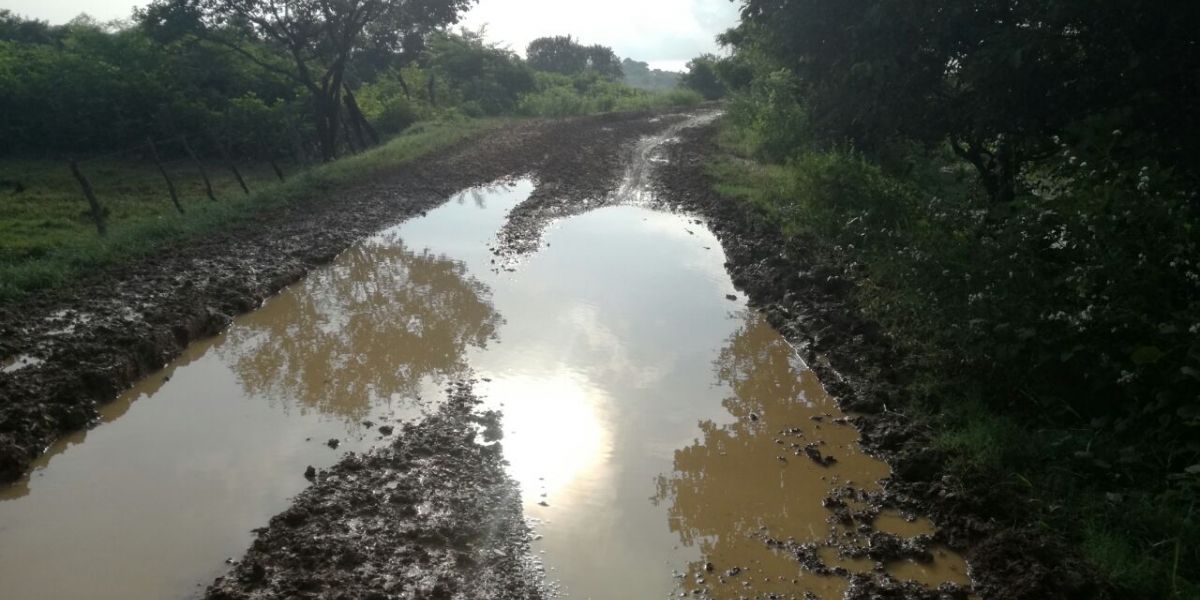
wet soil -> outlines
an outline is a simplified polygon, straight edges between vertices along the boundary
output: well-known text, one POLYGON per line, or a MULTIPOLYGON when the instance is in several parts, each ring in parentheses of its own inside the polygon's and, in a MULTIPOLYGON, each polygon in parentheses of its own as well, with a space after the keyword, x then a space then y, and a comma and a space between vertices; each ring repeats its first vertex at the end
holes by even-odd
MULTIPOLYGON (((861 446, 888 461, 894 471, 878 493, 835 492, 827 501, 849 525, 869 520, 884 506, 902 513, 929 515, 939 528, 927 541, 963 552, 969 562, 976 597, 1017 600, 1107 598, 1112 594, 1061 537, 1019 521, 1013 494, 985 481, 961 481, 946 473, 945 459, 931 444, 929 425, 907 415, 904 364, 877 325, 861 317, 850 296, 858 275, 832 264, 822 264, 812 240, 785 240, 778 230, 742 207, 717 195, 705 168, 720 152, 715 143, 715 125, 680 131, 678 143, 667 145, 664 164, 653 174, 659 200, 673 207, 705 216, 724 248, 732 281, 785 337, 794 344, 844 410, 856 415, 851 422, 862 432, 861 446)), ((962 597, 963 591, 945 587, 936 591, 892 577, 855 573, 846 597, 850 599, 962 597)), ((867 549, 842 548, 842 558, 908 558, 918 564, 927 559, 931 544, 916 549, 885 533, 873 533, 867 549)), ((819 571, 830 556, 806 545, 785 544, 798 560, 819 571)))
POLYGON ((630 144, 683 117, 648 112, 566 120, 523 122, 468 140, 347 189, 326 189, 225 232, 163 248, 139 261, 99 272, 68 287, 30 295, 0 305, 0 448, 0 483, 15 480, 28 470, 29 463, 64 433, 96 423, 97 407, 180 354, 189 342, 221 332, 234 315, 248 312, 317 265, 328 263, 354 241, 442 203, 456 191, 511 175, 528 174, 540 182, 536 196, 580 200, 608 195, 618 186, 630 144))
POLYGON ((534 599, 542 597, 537 566, 528 559, 530 535, 522 514, 518 489, 507 476, 499 444, 493 440, 499 425, 496 413, 480 410, 469 381, 454 384, 447 402, 418 425, 408 424, 398 431, 395 443, 363 454, 350 454, 330 469, 309 472, 314 484, 296 498, 291 508, 271 519, 243 558, 207 590, 208 600, 235 600, 301 598, 359 599, 412 598, 447 599, 453 598, 534 599))
MULTIPOLYGON (((781 421, 749 400, 730 409, 735 423, 708 426, 704 440, 675 452, 676 472, 660 480, 660 500, 674 506, 673 532, 706 543, 753 545, 764 557, 757 565, 709 559, 691 563, 680 587, 689 595, 725 597, 751 576, 803 566, 804 571, 846 582, 846 598, 1063 598, 1105 597, 1094 581, 1054 537, 1013 528, 997 518, 995 495, 976 485, 947 479, 924 431, 904 417, 903 375, 881 332, 858 318, 846 297, 854 276, 809 262, 813 255, 801 244, 785 244, 776 232, 713 195, 703 164, 714 151, 711 128, 666 129, 679 142, 663 148, 633 144, 686 118, 643 114, 517 125, 379 177, 355 190, 309 199, 253 225, 163 252, 163 256, 94 277, 72 288, 0 308, 1 395, 16 399, 0 408, 0 474, 13 480, 56 435, 94 421, 95 407, 143 375, 157 370, 192 340, 220 331, 234 314, 253 309, 265 298, 367 234, 438 205, 460 189, 522 172, 538 179, 538 190, 513 210, 496 252, 516 261, 540 244, 545 227, 557 218, 631 200, 629 181, 647 177, 658 184, 654 204, 699 213, 720 239, 734 284, 797 349, 862 431, 861 445, 891 462, 893 474, 878 486, 836 480, 824 501, 824 524, 840 544, 786 531, 804 520, 748 531, 752 518, 733 522, 735 531, 707 531, 708 523, 728 524, 731 511, 761 519, 760 495, 731 501, 719 518, 703 519, 708 502, 688 502, 689 485, 727 471, 728 489, 775 484, 742 480, 764 470, 717 467, 731 453, 777 469, 836 470, 854 436, 831 445, 787 440, 787 434, 837 428, 853 432, 841 416, 804 410, 781 421), (935 588, 912 581, 938 566, 961 574, 964 567, 949 550, 967 550, 974 589, 948 583, 935 588), (660 165, 648 174, 626 171, 630 150, 660 165), (691 463, 701 465, 696 477, 686 477, 691 463), (781 440, 791 453, 774 452, 781 440)), ((449 401, 419 425, 404 424, 394 445, 345 458, 330 470, 308 472, 315 484, 263 530, 244 559, 207 591, 210 598, 535 598, 543 596, 536 564, 528 561, 530 528, 521 519, 521 498, 486 430, 498 428, 497 415, 481 409, 468 382, 451 388, 449 401)), ((757 597, 809 597, 772 586, 745 592, 757 597)))

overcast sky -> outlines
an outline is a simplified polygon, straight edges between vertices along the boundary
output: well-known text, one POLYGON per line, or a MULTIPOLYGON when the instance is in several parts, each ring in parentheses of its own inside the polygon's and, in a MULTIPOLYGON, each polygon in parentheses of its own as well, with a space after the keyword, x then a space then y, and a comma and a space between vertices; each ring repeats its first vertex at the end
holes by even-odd
MULTIPOLYGON (((480 0, 479 4, 469 13, 464 24, 474 29, 484 24, 488 25, 489 39, 505 43, 521 53, 530 40, 543 36, 572 34, 586 44, 600 44, 611 46, 619 56, 649 62, 654 67, 681 70, 688 59, 705 52, 718 52, 713 37, 736 23, 738 6, 729 0, 480 0)), ((0 6, 18 14, 61 24, 83 12, 104 21, 129 17, 134 6, 145 5, 149 0, 0 0, 0 6)))

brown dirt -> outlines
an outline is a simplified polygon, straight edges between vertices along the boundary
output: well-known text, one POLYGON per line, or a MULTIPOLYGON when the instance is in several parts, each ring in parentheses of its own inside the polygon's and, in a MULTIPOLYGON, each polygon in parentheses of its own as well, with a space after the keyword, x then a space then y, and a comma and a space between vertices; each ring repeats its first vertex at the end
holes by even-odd
POLYGON ((416 425, 405 425, 393 444, 362 455, 350 454, 332 468, 312 474, 315 484, 299 495, 289 509, 271 519, 242 560, 207 590, 207 600, 249 600, 294 598, 361 599, 412 598, 447 599, 453 598, 534 599, 542 597, 539 567, 528 559, 530 534, 522 515, 519 491, 506 474, 495 432, 499 432, 498 415, 479 411, 468 381, 454 385, 448 401, 435 413, 416 425))
POLYGON ((619 183, 628 144, 665 126, 661 114, 646 112, 576 119, 523 122, 471 139, 345 189, 325 189, 232 229, 169 247, 131 263, 98 272, 67 287, 26 296, 0 305, 0 364, 20 356, 39 358, 45 362, 0 374, 0 483, 16 480, 45 448, 63 433, 94 424, 98 405, 112 401, 123 389, 168 363, 192 341, 219 333, 235 315, 256 309, 263 301, 316 266, 328 262, 355 241, 439 205, 457 191, 513 175, 530 175, 540 183, 534 198, 541 202, 603 197, 619 183))
MULTIPOLYGON (((821 262, 812 240, 785 240, 778 229, 716 193, 705 166, 720 152, 715 143, 716 126, 683 130, 680 142, 667 147, 668 162, 654 174, 659 201, 669 206, 705 216, 723 244, 733 282, 787 339, 793 342, 845 411, 858 415, 852 421, 862 434, 862 446, 891 464, 894 475, 884 482, 884 492, 868 500, 873 507, 888 506, 930 516, 940 529, 933 540, 963 553, 969 561, 975 594, 987 599, 1102 599, 1114 595, 1058 534, 1034 529, 1021 520, 1020 498, 985 481, 961 481, 947 474, 946 457, 932 447, 929 425, 905 414, 908 400, 903 383, 909 379, 880 327, 862 317, 851 299, 858 275, 821 262)), ((954 598, 963 592, 949 587, 932 591, 886 578, 855 576, 847 598, 954 598)), ((797 558, 803 562, 806 552, 797 548, 797 558)))

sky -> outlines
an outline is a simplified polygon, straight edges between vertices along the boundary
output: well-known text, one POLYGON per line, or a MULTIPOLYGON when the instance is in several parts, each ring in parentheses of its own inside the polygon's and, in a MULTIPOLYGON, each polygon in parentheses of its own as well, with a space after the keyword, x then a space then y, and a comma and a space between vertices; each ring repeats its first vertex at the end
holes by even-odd
MULTIPOLYGON (((521 53, 530 41, 541 36, 571 34, 585 44, 601 44, 612 47, 619 56, 647 62, 654 68, 681 70, 689 59, 702 53, 719 51, 713 37, 736 23, 738 4, 729 0, 481 0, 467 15, 462 25, 475 29, 487 24, 488 39, 504 44, 521 53)), ((83 12, 103 21, 128 18, 134 6, 146 5, 149 0, 0 0, 0 6, 20 15, 62 24, 83 12)))

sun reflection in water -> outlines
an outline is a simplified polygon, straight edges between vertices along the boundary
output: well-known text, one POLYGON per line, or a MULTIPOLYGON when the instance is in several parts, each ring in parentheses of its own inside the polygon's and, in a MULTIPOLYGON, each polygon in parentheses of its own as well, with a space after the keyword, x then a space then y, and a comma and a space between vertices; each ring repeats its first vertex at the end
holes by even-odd
POLYGON ((604 479, 612 450, 612 425, 602 412, 611 401, 583 376, 566 371, 547 376, 513 375, 482 382, 479 388, 489 404, 500 407, 504 415, 504 453, 511 465, 509 472, 520 484, 528 510, 536 510, 542 503, 574 501, 567 494, 584 494, 597 488, 596 481, 604 479))

